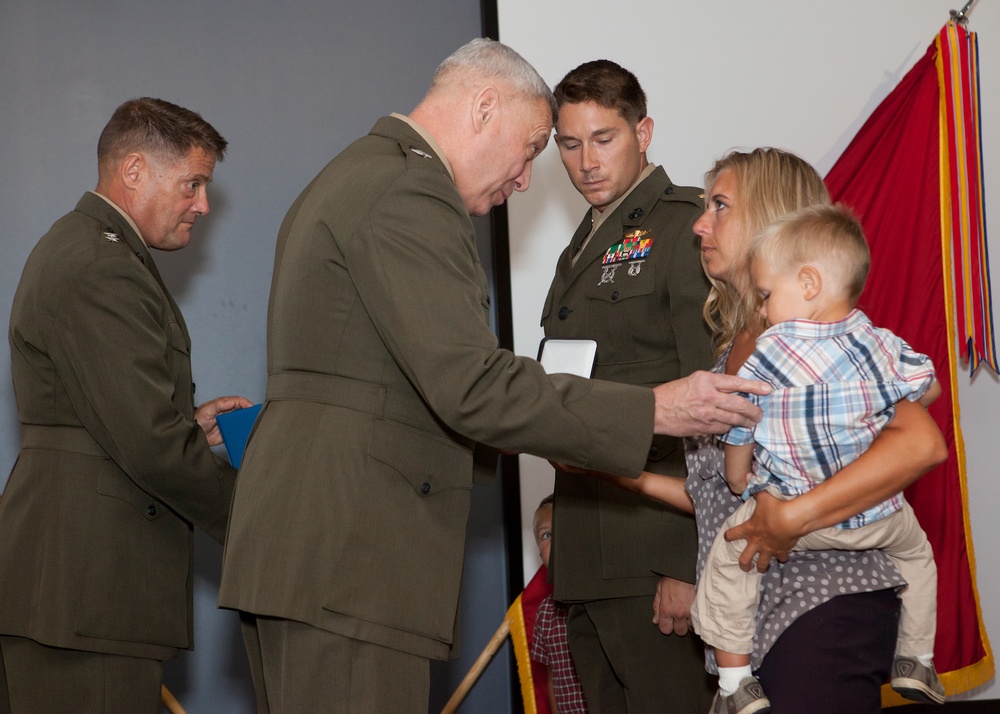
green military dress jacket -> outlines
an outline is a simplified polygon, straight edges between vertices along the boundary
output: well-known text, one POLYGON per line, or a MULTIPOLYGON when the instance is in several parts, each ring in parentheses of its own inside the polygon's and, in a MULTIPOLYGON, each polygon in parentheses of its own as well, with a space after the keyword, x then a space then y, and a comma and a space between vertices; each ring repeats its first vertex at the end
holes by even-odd
POLYGON ((193 524, 222 542, 235 475, 234 469, 214 455, 194 416, 189 336, 180 311, 163 284, 148 251, 125 218, 99 195, 86 193, 73 211, 57 221, 30 254, 13 302, 9 334, 14 389, 23 444, 0 505, 0 633, 31 638, 46 645, 96 652, 163 659, 192 646, 193 524))
MULTIPOLYGON (((588 213, 559 259, 540 322, 547 337, 596 339, 594 378, 650 387, 686 376, 711 364, 710 334, 701 314, 709 287, 701 265, 698 239, 692 228, 703 207, 700 189, 675 186, 661 167, 656 169, 606 218, 573 265, 572 256, 590 232, 592 224, 588 213)), ((554 542, 550 565, 557 599, 567 602, 652 594, 661 575, 694 583, 697 536, 693 517, 598 479, 584 479, 558 472, 555 485, 554 542)), ((649 450, 645 470, 685 477, 686 470, 681 439, 657 435, 649 450)))
POLYGON ((499 349, 488 324, 489 298, 468 212, 443 162, 411 126, 388 116, 326 166, 294 202, 278 235, 268 319, 268 383, 266 401, 247 448, 234 498, 224 558, 220 605, 262 615, 298 620, 349 637, 432 658, 447 658, 453 646, 473 474, 494 471, 495 460, 476 465, 484 446, 529 452, 596 468, 634 474, 642 467, 652 438, 653 398, 649 390, 569 377, 548 378, 538 363, 499 349))

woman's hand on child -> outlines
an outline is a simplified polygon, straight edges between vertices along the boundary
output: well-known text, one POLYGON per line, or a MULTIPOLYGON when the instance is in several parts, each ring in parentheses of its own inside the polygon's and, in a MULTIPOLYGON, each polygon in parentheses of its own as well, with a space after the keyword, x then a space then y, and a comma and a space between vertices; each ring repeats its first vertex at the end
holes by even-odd
POLYGON ((768 570, 772 557, 780 562, 786 562, 799 537, 797 528, 788 517, 786 507, 794 501, 781 501, 765 491, 755 495, 756 503, 755 511, 749 520, 728 530, 725 534, 726 541, 746 540, 747 544, 739 559, 740 567, 748 573, 755 563, 759 573, 768 570))

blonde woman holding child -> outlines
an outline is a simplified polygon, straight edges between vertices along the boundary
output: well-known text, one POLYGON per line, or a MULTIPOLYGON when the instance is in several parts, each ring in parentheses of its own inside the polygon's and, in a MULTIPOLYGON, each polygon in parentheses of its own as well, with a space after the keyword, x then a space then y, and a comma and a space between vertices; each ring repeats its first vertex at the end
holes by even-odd
MULTIPOLYGON (((799 538, 843 524, 859 525, 894 510, 919 532, 909 508, 901 503, 900 492, 947 456, 947 448, 936 425, 916 399, 929 402, 936 387, 931 367, 908 349, 891 363, 912 362, 885 409, 860 446, 818 476, 811 470, 807 487, 792 494, 764 476, 761 482, 784 494, 780 499, 758 487, 742 523, 724 523, 742 503, 728 483, 722 443, 713 436, 687 440, 688 479, 644 474, 637 479, 616 479, 620 485, 681 507, 694 508, 699 531, 699 595, 691 617, 700 631, 706 614, 705 569, 715 537, 745 571, 756 567, 759 577, 742 574, 750 592, 749 638, 736 642, 705 629, 707 652, 709 670, 724 665, 712 713, 747 714, 770 711, 774 714, 880 713, 880 686, 888 678, 907 697, 940 702, 944 696, 929 658, 933 648, 933 609, 912 617, 926 627, 921 640, 911 639, 909 627, 902 632, 900 657, 896 657, 899 603, 895 592, 907 583, 883 550, 843 550, 851 545, 808 543, 833 550, 795 550, 799 538)), ((765 289, 771 303, 762 310, 753 278, 774 280, 760 259, 756 275, 751 276, 750 240, 772 222, 793 211, 820 204, 812 213, 829 216, 836 213, 820 177, 812 167, 789 152, 765 148, 726 154, 706 176, 706 210, 694 227, 700 237, 704 266, 713 286, 704 312, 716 338, 716 371, 735 375, 751 356, 767 326, 798 316, 818 321, 868 322, 861 312, 851 311, 861 287, 853 287, 837 312, 811 312, 811 302, 802 315, 781 312, 789 301, 800 312, 812 288, 775 301, 775 292, 796 287, 792 280, 765 289)), ((745 490, 750 461, 747 446, 738 457, 734 451, 732 481, 738 491, 745 490)), ((934 579, 929 547, 922 551, 924 577, 909 590, 926 593, 934 579)), ((731 632, 735 611, 718 610, 724 631, 731 632)), ((858 547, 879 548, 882 541, 870 538, 858 547)), ((911 529, 914 541, 927 540, 911 529)), ((759 400, 766 414, 768 397, 759 400)), ((835 293, 829 281, 827 298, 835 293)))

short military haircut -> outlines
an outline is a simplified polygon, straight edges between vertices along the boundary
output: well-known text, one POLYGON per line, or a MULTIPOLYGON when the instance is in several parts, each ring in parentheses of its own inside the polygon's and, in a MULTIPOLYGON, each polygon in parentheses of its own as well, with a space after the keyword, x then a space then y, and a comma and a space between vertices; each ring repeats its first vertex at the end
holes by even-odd
POLYGON ((103 165, 107 162, 116 163, 132 152, 145 152, 164 159, 175 160, 187 155, 191 149, 200 148, 218 161, 223 160, 228 143, 216 130, 197 113, 161 99, 145 97, 127 101, 117 108, 102 133, 98 143, 98 163, 103 165))
POLYGON ((554 122, 556 114, 556 105, 551 90, 532 65, 513 49, 499 42, 486 38, 475 38, 458 49, 440 63, 434 75, 430 89, 432 91, 452 81, 457 74, 464 72, 470 72, 479 77, 503 82, 527 98, 544 100, 550 108, 554 122))
POLYGON ((748 263, 756 259, 765 261, 777 272, 794 269, 810 263, 820 263, 832 270, 832 277, 844 292, 844 296, 852 305, 856 304, 865 285, 871 262, 869 247, 859 221, 845 205, 813 205, 788 214, 771 223, 753 238, 748 249, 748 263))
POLYGON ((616 110, 630 125, 634 125, 646 117, 647 107, 645 94, 636 76, 616 63, 606 59, 600 59, 582 64, 568 73, 555 88, 554 93, 557 105, 574 104, 593 102, 602 107, 616 110))

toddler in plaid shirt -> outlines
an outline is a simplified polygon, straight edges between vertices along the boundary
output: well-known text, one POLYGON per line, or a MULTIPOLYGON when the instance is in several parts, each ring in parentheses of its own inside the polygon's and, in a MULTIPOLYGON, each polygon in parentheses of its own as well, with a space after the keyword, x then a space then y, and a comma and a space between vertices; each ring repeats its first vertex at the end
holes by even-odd
MULTIPOLYGON (((750 661, 759 593, 759 572, 743 573, 738 560, 744 542, 726 543, 723 533, 750 518, 756 503, 754 495, 765 490, 778 498, 790 499, 815 487, 863 453, 894 415, 896 402, 905 398, 927 406, 941 393, 930 360, 888 330, 877 328, 855 305, 867 278, 871 257, 860 225, 846 209, 838 206, 814 206, 778 219, 750 242, 748 258, 749 271, 760 300, 760 313, 769 326, 757 340, 755 351, 740 370, 738 376, 769 382, 775 390, 765 397, 748 396, 764 410, 763 420, 753 428, 735 428, 721 438, 725 443, 725 476, 733 493, 744 494, 745 501, 720 530, 698 583, 691 621, 706 644, 714 647, 720 671, 720 690, 712 711, 767 712, 769 703, 751 674, 750 661)), ((900 494, 834 527, 817 531, 798 540, 795 550, 883 550, 890 556, 909 585, 901 592, 902 608, 891 686, 908 699, 941 704, 945 694, 932 665, 936 620, 936 570, 930 545, 909 506, 900 494)))

